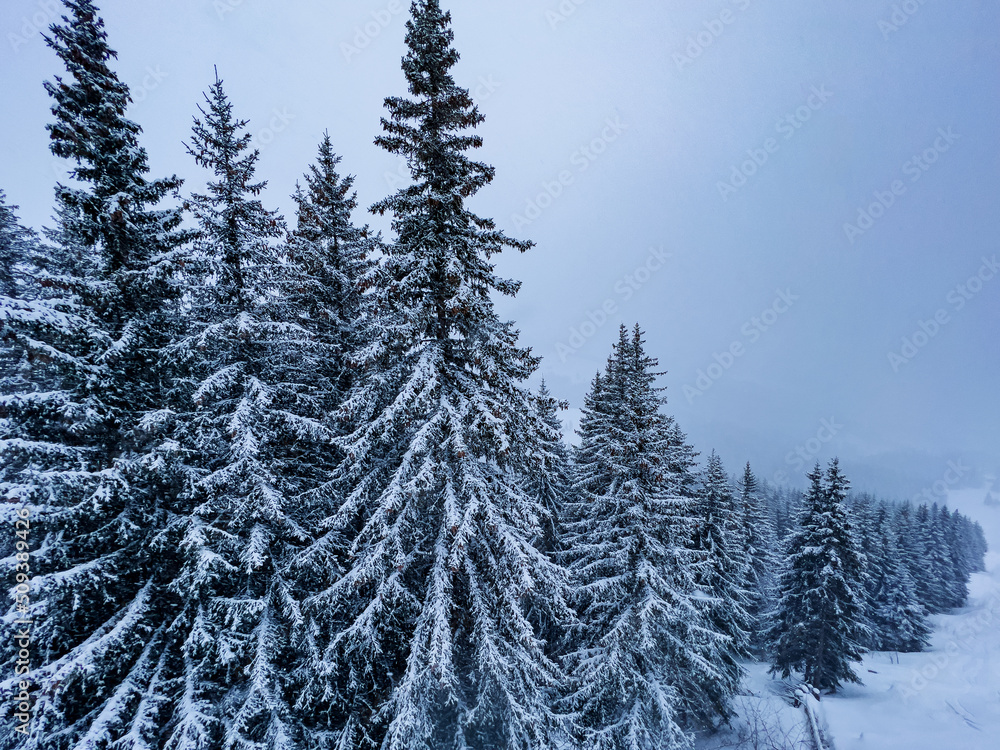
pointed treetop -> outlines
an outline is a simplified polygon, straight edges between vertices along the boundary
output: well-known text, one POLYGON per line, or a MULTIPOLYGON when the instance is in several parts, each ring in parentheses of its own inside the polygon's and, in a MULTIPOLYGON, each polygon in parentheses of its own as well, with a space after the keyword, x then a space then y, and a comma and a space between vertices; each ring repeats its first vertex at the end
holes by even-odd
POLYGON ((233 107, 215 68, 215 79, 207 93, 203 94, 208 110, 199 104, 198 109, 204 119, 194 117, 192 145, 184 144, 187 151, 195 160, 198 165, 212 170, 221 179, 208 187, 219 198, 232 194, 233 190, 254 195, 259 194, 267 184, 265 180, 255 184, 250 181, 256 169, 259 153, 258 149, 246 150, 251 146, 253 135, 248 131, 242 132, 249 122, 244 119, 236 119, 233 115, 233 107))
POLYGON ((455 85, 449 71, 461 58, 452 45, 454 34, 451 27, 451 13, 442 10, 438 0, 416 0, 411 5, 411 19, 407 21, 405 40, 409 50, 403 59, 402 66, 413 95, 433 97, 453 90, 455 85))
POLYGON ((53 101, 54 122, 48 124, 52 154, 76 162, 69 174, 88 188, 57 186, 63 237, 86 246, 100 245, 109 271, 116 272, 124 268, 142 272, 142 262, 187 240, 187 234, 177 231, 182 219, 180 209, 151 210, 159 201, 179 188, 182 182, 177 176, 149 181, 146 177, 149 170, 147 153, 139 143, 140 127, 125 115, 131 100, 128 88, 108 65, 118 55, 108 45, 104 24, 95 5, 88 0, 62 0, 70 14, 51 26, 45 42, 57 53, 70 76, 65 80, 58 76, 43 85, 53 101))
POLYGON ((850 487, 850 483, 839 467, 839 459, 835 457, 831 461, 826 474, 827 488, 827 492, 831 500, 838 503, 843 502, 850 487))
POLYGON ((750 462, 748 461, 745 466, 741 484, 742 493, 744 497, 749 497, 755 494, 758 489, 758 485, 756 477, 751 468, 750 462))

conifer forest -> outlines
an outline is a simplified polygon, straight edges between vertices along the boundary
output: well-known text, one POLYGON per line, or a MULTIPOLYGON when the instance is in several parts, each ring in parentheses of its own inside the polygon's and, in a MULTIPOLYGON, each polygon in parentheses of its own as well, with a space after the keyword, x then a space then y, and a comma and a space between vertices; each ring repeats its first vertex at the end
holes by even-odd
POLYGON ((18 174, 4 171, 0 203, 0 547, 7 589, 0 642, 0 747, 4 750, 679 750, 683 748, 852 748, 833 710, 889 665, 947 650, 934 634, 965 609, 987 567, 987 534, 977 518, 936 497, 916 501, 852 486, 851 461, 812 454, 792 486, 776 483, 750 463, 725 464, 712 445, 695 445, 676 419, 662 377, 672 358, 647 338, 662 320, 623 321, 570 426, 565 397, 538 375, 542 361, 498 304, 515 299, 522 282, 502 274, 536 252, 531 224, 483 214, 477 198, 508 165, 477 160, 485 111, 455 69, 463 45, 444 0, 413 0, 396 30, 406 41, 396 89, 382 92, 384 108, 349 115, 371 124, 375 147, 407 164, 405 180, 384 194, 358 196, 351 155, 326 131, 294 184, 272 186, 291 196, 293 216, 269 203, 258 140, 220 64, 190 104, 190 134, 170 155, 148 153, 110 30, 94 0, 60 0, 57 15, 41 30, 52 67, 42 79, 52 113, 46 126, 50 155, 64 166, 45 227, 28 227, 17 204, 18 174), (169 155, 178 173, 202 175, 196 186, 153 166, 169 155))

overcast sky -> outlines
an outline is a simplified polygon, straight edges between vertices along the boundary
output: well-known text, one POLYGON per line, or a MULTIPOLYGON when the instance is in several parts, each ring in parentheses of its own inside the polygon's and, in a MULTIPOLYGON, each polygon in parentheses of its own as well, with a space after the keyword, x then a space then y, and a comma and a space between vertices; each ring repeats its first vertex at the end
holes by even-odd
MULTIPOLYGON (((867 3, 804 3, 799 0, 503 0, 448 0, 461 59, 454 76, 472 91, 485 115, 483 159, 497 167, 497 181, 474 199, 477 212, 494 217, 509 234, 538 243, 528 254, 501 258, 499 271, 524 282, 517 299, 497 301, 503 315, 517 321, 524 342, 545 358, 539 375, 575 409, 563 414, 572 423, 593 373, 602 367, 620 322, 644 326, 649 352, 660 360, 671 411, 704 455, 715 447, 733 473, 748 459, 768 480, 801 485, 803 465, 838 454, 856 486, 901 496, 973 482, 1000 471, 1000 266, 1000 5, 994 0, 877 0, 867 3)), ((140 124, 155 176, 177 173, 195 190, 205 178, 184 152, 192 117, 216 65, 239 114, 248 118, 261 152, 260 176, 269 181, 266 203, 291 215, 290 193, 328 129, 365 209, 403 183, 406 168, 373 145, 385 96, 406 93, 399 66, 408 4, 399 0, 106 0, 101 5, 121 78, 133 88, 132 118, 140 124)), ((48 101, 41 82, 63 71, 38 34, 59 12, 55 0, 4 0, 0 5, 0 92, 0 183, 27 223, 38 228, 50 221, 53 185, 66 167, 47 152, 48 101)), ((384 229, 386 225, 359 210, 357 220, 384 229)))

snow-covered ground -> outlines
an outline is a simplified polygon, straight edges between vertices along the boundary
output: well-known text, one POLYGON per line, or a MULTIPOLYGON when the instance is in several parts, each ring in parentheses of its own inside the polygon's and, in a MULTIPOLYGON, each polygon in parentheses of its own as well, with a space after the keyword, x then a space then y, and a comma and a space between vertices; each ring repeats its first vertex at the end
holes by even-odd
MULTIPOLYGON (((930 649, 918 654, 869 653, 858 669, 865 684, 845 686, 837 695, 824 697, 820 706, 835 750, 997 750, 1000 746, 1000 508, 984 505, 985 489, 956 491, 949 494, 948 504, 982 524, 990 546, 984 573, 975 574, 970 584, 970 598, 967 608, 931 618, 935 628, 930 649)), ((805 734, 803 713, 785 704, 780 695, 784 684, 767 676, 767 665, 749 664, 747 686, 752 695, 739 699, 742 717, 735 731, 698 743, 699 748, 770 748, 786 750, 812 747, 805 734), (760 724, 771 722, 766 731, 760 724)))

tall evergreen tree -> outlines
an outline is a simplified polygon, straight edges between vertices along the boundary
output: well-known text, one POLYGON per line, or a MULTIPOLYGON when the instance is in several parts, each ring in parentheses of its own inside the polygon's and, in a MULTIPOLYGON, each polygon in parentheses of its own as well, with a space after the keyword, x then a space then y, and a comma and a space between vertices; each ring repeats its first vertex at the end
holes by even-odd
POLYGON ((576 501, 570 509, 566 540, 567 554, 574 577, 579 624, 573 630, 567 661, 571 669, 570 692, 565 702, 586 748, 681 748, 690 741, 683 728, 689 718, 709 719, 726 710, 719 702, 729 684, 720 666, 709 661, 703 648, 708 643, 714 656, 725 636, 709 629, 693 599, 692 502, 681 493, 687 482, 672 469, 676 463, 673 422, 659 411, 664 401, 655 385, 655 361, 645 355, 638 327, 631 337, 623 326, 604 373, 598 376, 586 400, 576 459, 576 501))
POLYGON ((92 0, 62 0, 73 16, 52 27, 46 41, 61 59, 73 80, 68 82, 57 76, 44 86, 54 101, 52 109, 55 121, 48 126, 53 154, 76 162, 71 174, 83 187, 58 185, 57 194, 63 231, 72 234, 82 248, 100 247, 102 265, 115 283, 115 294, 107 301, 111 320, 124 326, 138 310, 154 309, 164 293, 162 285, 169 277, 169 267, 164 270, 162 253, 178 245, 179 209, 154 209, 163 199, 175 193, 182 182, 176 177, 148 180, 148 154, 137 142, 142 128, 126 117, 126 106, 132 101, 127 87, 108 66, 118 54, 108 46, 104 24, 92 0))
POLYGON ((875 536, 881 554, 870 560, 871 577, 874 582, 871 613, 872 635, 871 639, 872 647, 877 650, 910 652, 922 650, 929 642, 930 629, 926 622, 926 611, 917 598, 916 588, 901 552, 898 533, 888 513, 882 512, 875 530, 875 536))
POLYGON ((537 542, 542 550, 551 554, 556 553, 560 547, 562 516, 571 491, 571 469, 568 450, 562 436, 562 424, 558 414, 560 404, 551 394, 543 380, 533 402, 544 427, 546 431, 538 436, 539 451, 533 458, 532 464, 525 469, 526 479, 526 489, 530 496, 537 499, 545 510, 544 529, 537 542))
MULTIPOLYGON (((31 452, 16 451, 18 412, 26 407, 25 401, 34 398, 30 392, 45 392, 47 383, 36 382, 38 373, 34 373, 25 335, 19 340, 16 329, 18 322, 26 323, 29 316, 44 312, 55 313, 33 299, 41 291, 37 279, 33 277, 37 240, 33 232, 22 226, 16 214, 17 206, 8 205, 4 191, 0 188, 0 499, 10 504, 21 499, 28 489, 19 480, 31 452)), ((7 540, 0 541, 0 554, 13 552, 15 541, 11 535, 7 540)), ((2 517, 13 529, 15 509, 14 505, 3 505, 7 510, 2 517)))
MULTIPOLYGON (((366 344, 361 332, 372 323, 367 291, 377 270, 373 256, 379 248, 380 238, 371 234, 367 226, 357 227, 351 217, 358 204, 351 176, 342 177, 337 170, 342 158, 335 154, 328 134, 323 135, 316 160, 305 176, 305 186, 298 186, 293 197, 297 207, 297 223, 286 244, 288 266, 282 295, 289 311, 285 318, 298 321, 309 330, 325 355, 310 360, 314 395, 319 396, 304 413, 321 420, 335 434, 342 436, 346 421, 333 418, 357 379, 359 355, 366 344)), ((302 597, 303 626, 298 630, 300 655, 293 680, 298 692, 294 710, 318 737, 324 729, 343 707, 329 699, 338 675, 328 667, 323 634, 336 627, 339 618, 322 594, 340 577, 349 564, 347 538, 358 530, 326 529, 322 525, 343 499, 332 477, 345 456, 332 442, 319 451, 309 441, 296 441, 295 450, 305 451, 292 462, 298 471, 299 511, 303 525, 315 534, 308 546, 293 557, 290 574, 295 582, 296 594, 302 597)))
POLYGON ((844 504, 848 484, 835 458, 824 477, 818 464, 809 475, 810 487, 797 520, 797 525, 787 541, 785 565, 780 578, 780 599, 775 621, 769 633, 774 655, 771 671, 787 678, 794 670, 803 672, 804 680, 818 689, 834 691, 844 681, 861 682, 850 663, 861 658, 863 641, 866 635, 862 622, 864 607, 865 560, 858 547, 844 504))
POLYGON ((30 262, 36 240, 33 232, 21 225, 16 214, 17 206, 8 205, 5 191, 0 188, 0 296, 9 298, 20 296, 16 277, 19 265, 24 265, 30 262))
MULTIPOLYGON (((164 503, 168 478, 157 475, 166 447, 147 431, 148 417, 158 409, 162 388, 156 353, 170 330, 168 306, 175 293, 173 259, 187 235, 179 230, 181 210, 157 208, 180 184, 178 179, 148 180, 147 154, 137 141, 141 129, 126 116, 129 93, 108 65, 114 57, 96 7, 88 0, 64 0, 69 14, 51 28, 47 40, 70 74, 45 85, 53 99, 50 147, 55 155, 72 160, 75 186, 57 186, 57 227, 47 235, 54 247, 37 260, 36 287, 14 305, 4 304, 5 324, 29 371, 32 388, 7 405, 8 419, 2 445, 5 480, 16 485, 19 499, 33 507, 39 548, 33 552, 33 642, 46 645, 33 652, 34 717, 26 747, 60 747, 103 742, 116 735, 135 713, 156 669, 155 644, 162 641, 172 563, 160 535, 170 515, 164 503)), ((19 739, 5 734, 4 745, 19 739)))
POLYGON ((868 637, 862 644, 866 649, 877 650, 879 642, 879 633, 874 621, 877 605, 876 598, 882 583, 880 574, 886 567, 884 539, 880 529, 887 513, 886 509, 869 493, 851 495, 848 499, 847 509, 854 529, 854 534, 861 552, 865 557, 869 574, 865 579, 864 592, 864 607, 862 621, 867 629, 868 637))
POLYGON ((985 555, 988 549, 984 533, 980 524, 963 515, 957 509, 952 512, 951 523, 955 534, 954 541, 961 551, 958 557, 958 563, 966 580, 973 573, 985 570, 985 555))
POLYGON ((919 598, 930 613, 941 613, 954 606, 953 577, 953 569, 938 506, 935 502, 932 507, 923 504, 918 507, 915 516, 916 534, 919 558, 919 572, 916 580, 919 598))
MULTIPOLYGON (((30 364, 27 360, 24 342, 17 342, 17 321, 26 322, 33 309, 36 315, 44 309, 26 300, 37 297, 41 291, 37 277, 38 245, 35 233, 22 226, 16 214, 17 206, 8 205, 5 192, 0 188, 0 393, 3 400, 0 404, 0 420, 8 424, 8 403, 14 403, 16 395, 33 389, 30 364)), ((7 471, 0 471, 0 478, 9 472, 9 466, 7 471)))
POLYGON ((528 614, 544 607, 561 616, 565 575, 531 543, 540 532, 544 509, 524 491, 518 472, 535 452, 541 425, 522 382, 535 368, 538 360, 517 345, 517 331, 497 318, 490 293, 515 294, 519 284, 495 276, 490 257, 506 248, 527 250, 529 243, 512 240, 466 207, 464 201, 493 179, 493 168, 470 159, 465 152, 481 145, 481 138, 466 132, 484 120, 466 91, 455 83, 450 70, 458 60, 448 15, 435 0, 419 0, 411 6, 403 68, 412 98, 389 98, 378 145, 409 160, 414 182, 373 207, 376 212, 392 214, 395 237, 377 276, 374 304, 378 314, 365 331, 371 342, 359 355, 360 382, 341 410, 355 429, 339 442, 348 457, 340 475, 348 496, 327 527, 347 538, 350 568, 317 597, 341 615, 330 631, 325 653, 332 686, 325 700, 338 708, 330 729, 343 747, 444 750, 467 748, 541 748, 550 746, 550 692, 561 678, 528 614))
POLYGON ((754 624, 747 610, 749 599, 746 589, 746 560, 739 540, 742 529, 732 488, 719 455, 712 451, 702 478, 702 491, 696 506, 696 522, 693 547, 696 559, 694 567, 696 584, 701 595, 697 602, 709 627, 726 637, 720 644, 714 662, 722 675, 728 692, 735 693, 743 674, 738 659, 747 657, 750 643, 750 632, 754 624))
POLYGON ((775 594, 776 546, 776 534, 765 499, 759 489, 757 480, 748 461, 739 485, 738 512, 736 516, 743 524, 741 539, 745 564, 745 584, 748 596, 747 611, 752 621, 751 642, 752 649, 759 654, 765 650, 763 634, 765 617, 772 606, 775 594))
POLYGON ((979 522, 974 522, 970 519, 963 516, 963 525, 965 528, 965 532, 964 536, 970 549, 970 573, 985 571, 985 556, 988 550, 988 546, 983 528, 979 522))
POLYGON ((962 607, 967 600, 969 594, 968 585, 970 573, 970 566, 966 559, 968 548, 960 537, 959 530, 946 505, 940 508, 937 523, 940 528, 947 552, 948 565, 945 566, 948 585, 948 608, 962 607))
POLYGON ((922 547, 918 534, 918 528, 914 511, 911 505, 903 502, 896 510, 893 517, 893 526, 897 534, 900 556, 916 588, 918 602, 926 608, 921 592, 921 579, 925 572, 922 562, 922 547))
POLYGON ((301 613, 286 572, 289 559, 309 538, 300 525, 297 500, 311 447, 328 445, 333 435, 316 414, 324 402, 323 381, 316 382, 317 370, 333 350, 322 345, 302 324, 304 315, 284 293, 298 270, 280 254, 281 216, 264 208, 258 197, 265 184, 254 179, 258 157, 244 120, 237 119, 220 80, 215 79, 194 126, 188 152, 211 173, 206 192, 190 199, 201 230, 188 269, 188 330, 168 351, 185 375, 175 392, 177 440, 185 457, 190 513, 183 521, 182 568, 173 586, 184 606, 170 625, 180 642, 178 683, 166 728, 166 747, 187 750, 217 743, 225 748, 268 747, 276 750, 299 747, 301 739, 289 696, 292 631, 301 625, 301 613))
POLYGON ((352 362, 358 349, 363 345, 360 333, 365 315, 365 291, 372 282, 373 256, 379 245, 379 238, 372 235, 367 226, 357 227, 351 217, 358 205, 353 176, 341 176, 337 170, 342 158, 335 153, 328 133, 324 133, 315 162, 304 177, 305 185, 298 185, 293 197, 297 210, 296 226, 289 236, 287 244, 288 261, 295 269, 295 285, 286 284, 289 306, 302 309, 304 323, 330 348, 330 355, 321 364, 329 381, 330 409, 336 409, 351 387, 352 362))

